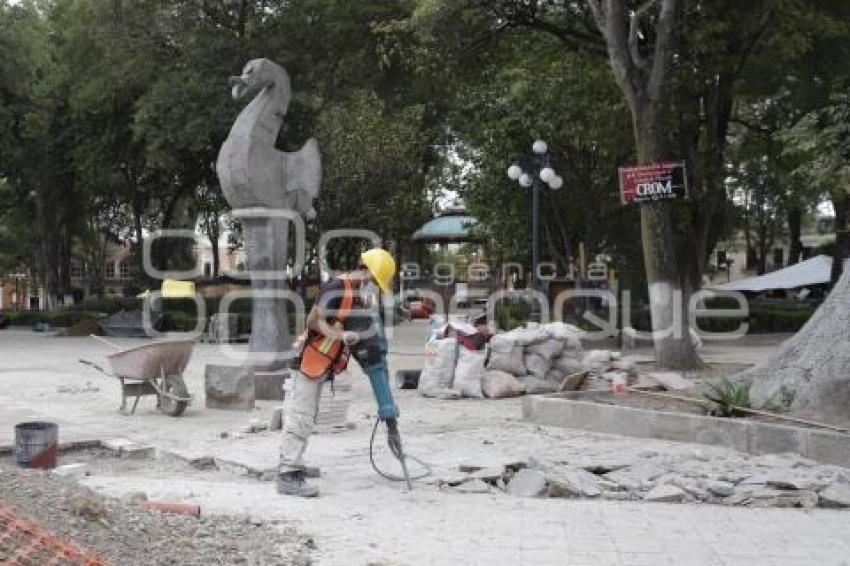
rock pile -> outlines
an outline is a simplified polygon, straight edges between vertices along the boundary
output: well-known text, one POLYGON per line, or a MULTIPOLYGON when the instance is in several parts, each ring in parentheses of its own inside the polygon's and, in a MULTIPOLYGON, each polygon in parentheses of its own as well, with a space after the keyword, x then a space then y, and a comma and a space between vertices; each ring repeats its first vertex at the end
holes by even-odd
POLYGON ((700 503, 755 507, 850 508, 850 470, 836 466, 822 465, 793 454, 754 456, 745 455, 711 458, 697 450, 690 455, 672 457, 649 452, 637 459, 627 460, 588 458, 579 458, 569 461, 556 461, 542 457, 531 457, 526 461, 485 468, 466 466, 438 481, 441 489, 464 493, 501 493, 521 497, 577 497, 676 503, 700 503))

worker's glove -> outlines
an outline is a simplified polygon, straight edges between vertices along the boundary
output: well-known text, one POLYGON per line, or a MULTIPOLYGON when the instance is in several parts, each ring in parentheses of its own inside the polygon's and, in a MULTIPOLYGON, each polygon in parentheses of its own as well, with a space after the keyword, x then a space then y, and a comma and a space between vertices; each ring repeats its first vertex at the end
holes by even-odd
POLYGON ((351 331, 345 331, 342 336, 342 340, 346 345, 350 346, 356 344, 359 340, 359 334, 355 332, 351 331))

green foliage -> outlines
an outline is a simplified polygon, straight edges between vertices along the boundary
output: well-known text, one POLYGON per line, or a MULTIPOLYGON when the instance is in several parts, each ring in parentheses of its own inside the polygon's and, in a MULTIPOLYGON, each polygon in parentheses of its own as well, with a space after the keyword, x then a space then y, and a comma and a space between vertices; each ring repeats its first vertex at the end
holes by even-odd
MULTIPOLYGON (((429 132, 424 120, 422 105, 410 105, 394 111, 374 93, 364 90, 355 90, 348 97, 329 106, 317 119, 316 132, 324 151, 324 187, 317 204, 317 227, 320 231, 331 228, 351 228, 368 229, 399 244, 406 242, 416 227, 431 216, 431 208, 425 197, 423 167, 429 132)), ((340 265, 341 255, 353 256, 353 250, 340 250, 330 258, 333 265, 340 265)))
POLYGON ((531 306, 529 302, 525 301, 501 301, 496 304, 495 315, 497 325, 499 329, 508 331, 521 326, 522 326, 531 320, 531 306))
POLYGON ((18 326, 31 327, 41 323, 46 323, 56 327, 67 327, 72 326, 83 320, 96 320, 100 318, 101 314, 97 312, 80 311, 72 310, 48 311, 36 311, 27 310, 23 311, 3 311, 4 315, 11 326, 18 326))
POLYGON ((135 297, 99 296, 86 297, 83 301, 68 309, 75 311, 84 311, 111 314, 124 310, 138 310, 142 308, 143 300, 135 297))
POLYGON ((723 417, 734 417, 743 414, 737 409, 742 408, 751 408, 750 397, 751 382, 747 381, 742 381, 734 382, 726 378, 717 383, 710 382, 706 384, 710 391, 703 394, 704 398, 716 404, 715 415, 723 417))

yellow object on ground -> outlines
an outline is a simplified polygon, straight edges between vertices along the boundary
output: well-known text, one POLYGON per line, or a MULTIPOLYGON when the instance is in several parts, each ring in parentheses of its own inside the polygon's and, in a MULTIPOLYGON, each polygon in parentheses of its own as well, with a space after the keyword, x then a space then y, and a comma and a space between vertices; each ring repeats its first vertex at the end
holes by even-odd
POLYGON ((162 284, 161 291, 163 298, 193 298, 195 295, 195 283, 190 281, 168 280, 164 280, 162 284))
MULTIPOLYGON (((164 280, 161 287, 161 297, 169 299, 178 298, 193 298, 195 295, 195 283, 190 281, 168 280, 164 280)), ((150 290, 146 290, 138 295, 137 298, 145 298, 150 294, 150 290)))

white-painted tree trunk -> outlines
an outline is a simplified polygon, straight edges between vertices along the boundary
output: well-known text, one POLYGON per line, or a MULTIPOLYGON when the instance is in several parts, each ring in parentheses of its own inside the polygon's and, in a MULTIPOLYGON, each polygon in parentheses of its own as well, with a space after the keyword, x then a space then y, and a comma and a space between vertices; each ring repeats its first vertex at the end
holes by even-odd
POLYGON ((850 272, 846 271, 826 300, 801 330, 782 345, 777 353, 763 364, 745 372, 740 376, 752 380, 751 398, 755 406, 761 406, 767 403, 780 403, 784 395, 793 395, 792 408, 806 410, 823 418, 838 417, 846 419, 850 414, 850 272))

